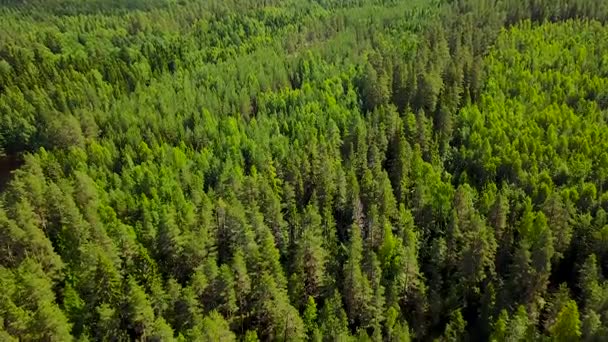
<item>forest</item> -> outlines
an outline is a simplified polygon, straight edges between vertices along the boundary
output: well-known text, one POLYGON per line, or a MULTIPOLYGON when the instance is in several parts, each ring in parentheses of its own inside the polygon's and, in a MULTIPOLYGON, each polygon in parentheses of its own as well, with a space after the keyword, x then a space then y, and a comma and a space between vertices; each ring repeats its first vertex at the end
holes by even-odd
POLYGON ((0 341, 451 341, 607 341, 608 329, 608 0, 0 0, 0 341))

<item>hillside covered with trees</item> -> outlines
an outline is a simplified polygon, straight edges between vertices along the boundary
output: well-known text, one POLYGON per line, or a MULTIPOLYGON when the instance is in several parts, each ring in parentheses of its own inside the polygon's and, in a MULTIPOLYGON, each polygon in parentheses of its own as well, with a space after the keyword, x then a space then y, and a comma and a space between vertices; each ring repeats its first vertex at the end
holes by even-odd
POLYGON ((608 25, 608 1, 602 0, 46 0, 3 0, 0 4, 0 341, 604 341, 608 339, 608 25))

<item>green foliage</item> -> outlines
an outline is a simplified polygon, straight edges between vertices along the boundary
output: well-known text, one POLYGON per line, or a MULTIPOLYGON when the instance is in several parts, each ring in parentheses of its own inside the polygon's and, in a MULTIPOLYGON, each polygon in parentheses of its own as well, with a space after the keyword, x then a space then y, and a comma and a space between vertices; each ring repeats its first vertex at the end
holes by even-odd
POLYGON ((71 340, 70 332, 71 326, 66 317, 57 304, 52 288, 53 282, 44 272, 41 266, 35 261, 31 259, 25 259, 19 266, 13 270, 0 266, 0 285, 3 289, 0 302, 0 314, 3 324, 3 334, 11 338, 17 338, 28 341, 43 340, 71 340))
POLYGON ((551 338, 556 341, 575 341, 580 339, 581 335, 581 323, 576 302, 571 299, 558 314, 555 324, 550 327, 551 338))
POLYGON ((608 336, 608 285, 604 276, 608 262, 608 130, 607 126, 608 94, 608 5, 602 0, 528 1, 504 0, 211 1, 6 0, 0 9, 0 287, 0 340, 299 341, 519 340, 602 341, 608 336))

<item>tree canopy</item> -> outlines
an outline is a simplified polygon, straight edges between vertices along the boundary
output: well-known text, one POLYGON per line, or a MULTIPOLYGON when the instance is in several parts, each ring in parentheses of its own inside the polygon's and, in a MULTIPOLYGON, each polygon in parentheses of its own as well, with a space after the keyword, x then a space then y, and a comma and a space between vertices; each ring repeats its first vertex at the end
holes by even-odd
POLYGON ((265 0, 205 1, 183 0, 74 0, 24 1, 10 0, 0 3, 0 288, 0 341, 132 340, 143 341, 436 341, 605 340, 608 336, 608 186, 608 2, 600 0, 531 1, 509 0, 265 0))

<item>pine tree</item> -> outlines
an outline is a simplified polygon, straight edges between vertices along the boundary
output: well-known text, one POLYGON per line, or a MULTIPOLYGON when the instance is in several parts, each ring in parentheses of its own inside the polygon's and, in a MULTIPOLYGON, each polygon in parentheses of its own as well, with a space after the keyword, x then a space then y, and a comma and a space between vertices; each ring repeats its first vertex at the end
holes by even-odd
POLYGON ((145 293, 133 278, 129 278, 127 282, 128 284, 127 299, 127 315, 129 323, 129 329, 133 332, 133 336, 138 339, 145 339, 152 333, 155 320, 153 311, 145 293))
POLYGON ((348 250, 348 257, 343 269, 344 279, 343 291, 346 310, 351 324, 366 327, 371 323, 371 318, 370 311, 372 303, 373 291, 367 278, 362 271, 361 267, 361 263, 363 256, 363 245, 359 225, 353 224, 351 228, 350 240, 348 250))
POLYGON ((325 338, 340 339, 344 339, 349 337, 348 318, 343 306, 341 297, 339 292, 337 290, 324 301, 322 309, 319 316, 320 326, 322 333, 325 338))
POLYGON ((555 324, 550 328, 551 338, 556 341, 575 341, 580 340, 581 334, 581 324, 577 304, 573 300, 569 300, 558 314, 555 324))
POLYGON ((314 206, 309 205, 306 210, 303 220, 303 233, 297 243, 294 260, 294 269, 297 275, 297 280, 302 282, 304 292, 297 300, 303 303, 310 295, 314 298, 318 298, 324 284, 325 270, 325 266, 327 254, 323 247, 323 235, 321 227, 322 219, 317 210, 314 206))
POLYGON ((555 193, 548 197, 543 205, 543 212, 547 219, 547 223, 551 230, 554 237, 555 258, 559 259, 568 247, 572 237, 572 228, 570 224, 570 215, 560 196, 555 193))
POLYGON ((250 313, 249 302, 249 297, 251 292, 252 284, 242 253, 238 250, 232 261, 232 269, 234 273, 234 277, 236 302, 238 307, 238 320, 240 334, 244 334, 244 322, 247 318, 249 311, 250 313))

